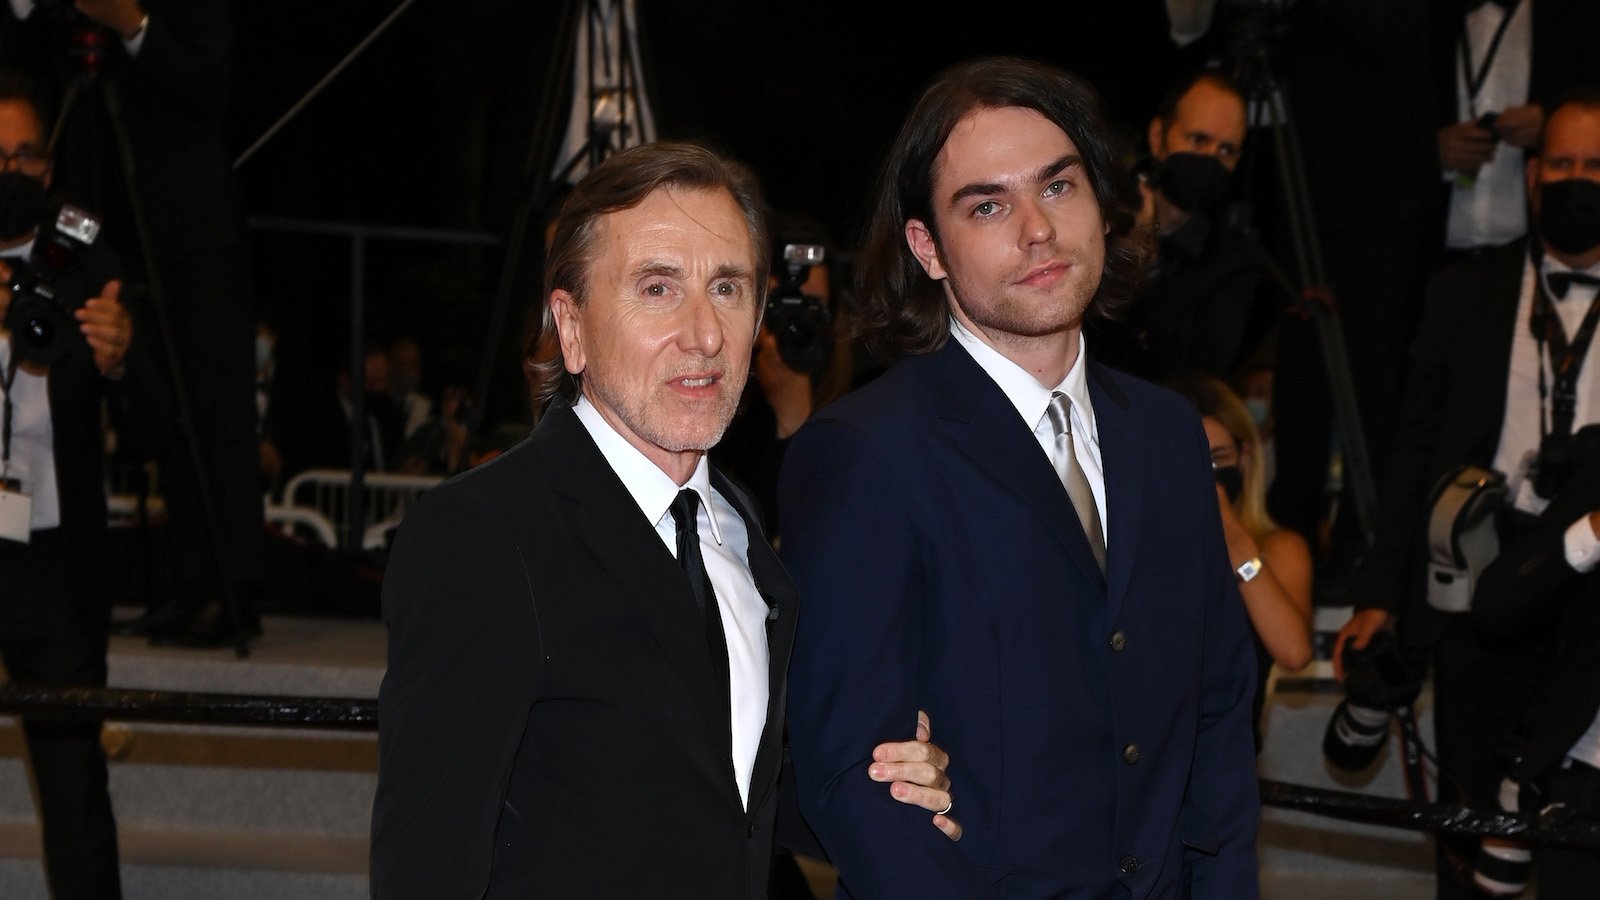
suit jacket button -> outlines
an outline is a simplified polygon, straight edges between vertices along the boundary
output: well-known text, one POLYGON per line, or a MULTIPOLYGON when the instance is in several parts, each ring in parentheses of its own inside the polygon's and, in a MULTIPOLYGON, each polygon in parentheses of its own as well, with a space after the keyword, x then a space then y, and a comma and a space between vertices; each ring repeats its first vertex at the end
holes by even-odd
POLYGON ((1127 644, 1127 640, 1123 631, 1117 630, 1110 636, 1109 643, 1110 648, 1116 653, 1121 653, 1125 648, 1127 644))
POLYGON ((1133 855, 1124 855, 1119 862, 1119 869, 1122 874, 1127 875, 1132 875, 1139 869, 1139 862, 1133 855))
POLYGON ((753 838, 755 834, 757 829, 755 825, 751 824, 747 830, 747 838, 753 838))
POLYGON ((1136 743, 1129 743, 1124 747, 1122 755, 1124 762, 1129 765, 1136 764, 1139 760, 1141 755, 1138 747, 1136 743))

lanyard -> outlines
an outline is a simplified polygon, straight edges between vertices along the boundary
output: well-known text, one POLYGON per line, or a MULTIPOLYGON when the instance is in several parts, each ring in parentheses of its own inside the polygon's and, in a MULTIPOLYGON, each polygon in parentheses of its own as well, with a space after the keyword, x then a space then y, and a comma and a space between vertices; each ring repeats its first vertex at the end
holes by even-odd
POLYGON ((1489 45, 1475 75, 1471 64, 1470 43, 1464 16, 1458 38, 1458 45, 1460 53, 1461 73, 1466 83, 1468 107, 1468 118, 1477 119, 1476 100, 1485 82, 1502 40, 1514 15, 1520 7, 1522 0, 1516 0, 1505 12, 1493 35, 1489 45))
POLYGON ((15 381, 18 362, 13 348, 9 348, 8 359, 4 369, 4 377, 0 379, 0 395, 3 395, 3 413, 0 424, 0 477, 4 477, 9 469, 13 421, 12 387, 15 381))
POLYGON ((1530 327, 1540 348, 1540 357, 1544 357, 1544 345, 1548 342, 1550 367, 1554 378, 1554 393, 1550 400, 1550 422, 1546 422, 1544 401, 1548 395, 1542 362, 1538 369, 1540 395, 1541 435, 1556 434, 1571 435, 1575 417, 1578 379, 1600 318, 1600 292, 1591 302, 1578 330, 1569 343, 1560 319, 1545 288, 1542 274, 1536 267, 1535 274, 1536 290, 1530 321, 1530 327))

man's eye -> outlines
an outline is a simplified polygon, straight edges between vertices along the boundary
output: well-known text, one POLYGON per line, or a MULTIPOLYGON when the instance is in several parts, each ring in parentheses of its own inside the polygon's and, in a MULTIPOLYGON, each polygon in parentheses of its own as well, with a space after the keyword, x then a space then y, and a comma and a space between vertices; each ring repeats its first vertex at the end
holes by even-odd
POLYGON ((713 286, 713 292, 721 296, 735 296, 738 292, 738 288, 736 284, 732 282, 719 282, 713 286))
POLYGON ((664 283, 657 282, 646 285, 645 289, 645 293, 650 296, 665 296, 668 292, 667 286, 664 283))
POLYGON ((1068 187, 1067 181, 1063 179, 1059 179, 1050 183, 1047 187, 1045 193, 1048 195, 1057 195, 1065 193, 1068 187))
POLYGON ((976 205, 973 209, 973 213, 978 216, 987 216, 991 215, 998 210, 998 204, 993 201, 985 201, 976 205))

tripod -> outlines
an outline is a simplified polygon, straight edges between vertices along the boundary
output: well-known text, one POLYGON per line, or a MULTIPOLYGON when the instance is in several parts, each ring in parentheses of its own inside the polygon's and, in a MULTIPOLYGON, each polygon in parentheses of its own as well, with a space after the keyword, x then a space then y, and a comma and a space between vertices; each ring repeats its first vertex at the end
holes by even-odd
POLYGON ((1237 63, 1235 78, 1243 90, 1248 108, 1262 111, 1273 144, 1275 163, 1300 283, 1296 284, 1276 265, 1271 266, 1272 273, 1293 300, 1297 309, 1315 323, 1332 397, 1344 463, 1345 478, 1352 490, 1357 522, 1366 547, 1374 542, 1377 514, 1375 480, 1360 417, 1344 336, 1332 287, 1328 282, 1310 201, 1301 150, 1284 85, 1273 68, 1263 19, 1253 18, 1241 23, 1233 50, 1237 63))
POLYGON ((517 206, 498 283, 489 333, 481 359, 468 422, 468 439, 457 470, 464 470, 469 464, 481 425, 487 396, 532 214, 549 206, 560 184, 595 167, 612 152, 654 139, 654 125, 644 93, 638 59, 632 0, 565 0, 559 27, 561 52, 552 56, 544 104, 532 135, 520 179, 522 197, 517 206), (567 147, 557 152, 557 120, 571 93, 567 147), (577 70, 582 67, 586 76, 580 83, 577 70))
POLYGON ((161 340, 166 373, 169 380, 179 429, 194 469, 196 494, 205 520, 210 554, 218 571, 223 606, 233 638, 235 654, 242 659, 249 655, 241 601, 227 575, 231 570, 229 553, 222 543, 222 531, 212 478, 204 459, 181 362, 177 352, 167 295, 159 272, 144 210, 135 185, 136 164, 126 129, 121 98, 116 80, 103 72, 105 32, 80 23, 73 31, 73 57, 80 62, 81 72, 67 85, 50 139, 50 154, 54 158, 60 136, 85 95, 98 98, 108 121, 117 159, 121 190, 129 211, 132 228, 144 272, 146 291, 161 340))

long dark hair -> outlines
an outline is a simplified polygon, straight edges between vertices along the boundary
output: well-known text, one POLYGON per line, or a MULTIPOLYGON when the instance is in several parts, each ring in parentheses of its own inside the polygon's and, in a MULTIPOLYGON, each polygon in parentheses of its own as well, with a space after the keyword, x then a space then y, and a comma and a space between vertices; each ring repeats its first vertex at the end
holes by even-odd
POLYGON ((906 243, 903 230, 908 219, 922 220, 938 240, 932 201, 934 163, 956 124, 974 109, 1015 107, 1035 110, 1058 127, 1075 143, 1102 216, 1107 225, 1105 269, 1085 316, 1111 319, 1139 281, 1149 250, 1148 238, 1135 230, 1139 200, 1135 181, 1118 163, 1120 146, 1104 118, 1098 96, 1088 82, 1059 69, 1034 61, 1011 57, 993 57, 966 62, 946 70, 927 88, 903 125, 880 172, 873 209, 860 260, 857 303, 851 318, 851 330, 875 355, 887 359, 939 350, 948 336, 949 306, 937 282, 928 277, 906 243))

